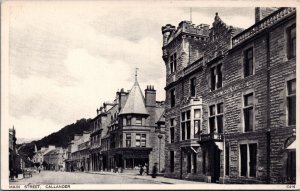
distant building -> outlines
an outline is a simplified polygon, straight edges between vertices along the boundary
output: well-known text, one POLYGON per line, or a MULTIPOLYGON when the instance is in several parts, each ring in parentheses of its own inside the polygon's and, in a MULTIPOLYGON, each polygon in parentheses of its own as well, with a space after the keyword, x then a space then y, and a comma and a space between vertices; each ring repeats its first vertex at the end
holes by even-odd
POLYGON ((53 145, 49 145, 48 147, 41 147, 40 151, 39 149, 38 151, 36 146, 35 144, 35 153, 32 159, 32 161, 34 164, 39 163, 41 168, 44 168, 43 163, 44 165, 46 161, 44 159, 45 154, 46 154, 51 151, 57 148, 53 145))
POLYGON ((117 94, 115 101, 112 103, 104 103, 102 107, 97 112, 97 116, 94 120, 91 136, 91 163, 92 171, 98 171, 103 170, 108 171, 112 171, 117 169, 121 172, 136 172, 140 166, 147 165, 150 171, 155 162, 160 163, 160 171, 164 170, 164 139, 165 133, 164 122, 164 102, 156 102, 156 91, 153 86, 148 86, 145 92, 145 98, 136 79, 131 90, 126 92, 122 89, 117 94))
POLYGON ((44 155, 44 160, 47 164, 47 170, 64 171, 65 169, 65 159, 67 158, 66 149, 60 148, 62 147, 58 147, 56 148, 51 150, 45 154, 44 155))
POLYGON ((87 171, 90 169, 90 132, 84 131, 82 135, 75 134, 73 140, 69 142, 67 152, 67 157, 65 161, 66 169, 68 171, 82 170, 87 171))
POLYGON ((252 26, 245 30, 226 25, 217 13, 211 28, 205 24, 195 25, 188 21, 182 21, 177 28, 169 24, 162 27, 163 41, 163 59, 165 63, 167 73, 166 80, 166 109, 165 113, 166 121, 166 167, 165 176, 170 177, 210 182, 233 183, 295 183, 296 169, 295 145, 296 113, 296 8, 256 8, 256 23, 252 26))

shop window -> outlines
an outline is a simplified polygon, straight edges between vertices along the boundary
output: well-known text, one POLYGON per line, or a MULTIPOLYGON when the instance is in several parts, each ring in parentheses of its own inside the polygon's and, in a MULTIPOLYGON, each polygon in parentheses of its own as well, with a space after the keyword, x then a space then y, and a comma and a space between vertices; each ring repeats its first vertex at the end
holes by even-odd
POLYGON ((240 175, 243 176, 256 177, 257 159, 257 144, 255 143, 253 144, 241 144, 240 147, 240 175))
POLYGON ((187 173, 191 173, 191 153, 187 153, 187 173))

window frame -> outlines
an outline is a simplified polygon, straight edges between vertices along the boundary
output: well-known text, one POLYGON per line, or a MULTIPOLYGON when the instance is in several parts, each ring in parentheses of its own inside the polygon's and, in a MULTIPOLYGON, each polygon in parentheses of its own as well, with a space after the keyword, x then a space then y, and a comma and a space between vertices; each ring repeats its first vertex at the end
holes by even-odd
POLYGON ((196 77, 192 77, 190 80, 190 95, 191 97, 195 97, 196 95, 196 77))
POLYGON ((175 106, 176 104, 176 93, 175 88, 174 88, 170 90, 170 104, 171 108, 175 106))
POLYGON ((209 105, 209 111, 208 130, 209 131, 208 133, 223 133, 224 131, 224 102, 218 102, 217 104, 213 104, 209 105), (221 118, 222 116, 222 129, 220 129, 218 124, 218 119, 221 118), (213 121, 214 125, 214 131, 212 132, 211 125, 213 121), (222 111, 220 112, 218 108, 219 105, 222 105, 222 111), (211 109, 214 108, 213 110, 211 109), (223 131, 220 131, 221 130, 223 131))
POLYGON ((132 139, 131 133, 126 133, 125 136, 126 148, 131 147, 132 147, 132 143, 131 145, 132 141, 131 139, 132 139))
POLYGON ((296 86, 297 86, 296 82, 296 78, 293 78, 286 81, 286 104, 287 120, 287 126, 294 126, 296 125, 296 109, 297 111, 296 104, 296 86), (291 104, 295 107, 294 109, 295 113, 293 114, 292 114, 294 118, 294 119, 291 123, 290 120, 290 101, 288 100, 292 100, 294 99, 295 104, 291 104), (289 87, 290 87, 289 83, 293 83, 294 81, 295 85, 294 84, 295 89, 293 93, 292 91, 290 94, 289 87))
POLYGON ((181 117, 180 115, 181 119, 180 121, 181 131, 181 141, 188 140, 192 139, 191 138, 191 120, 192 122, 191 115, 191 110, 189 109, 187 110, 181 111, 181 117), (189 112, 189 116, 188 114, 189 112))
POLYGON ((177 70, 177 54, 175 51, 174 53, 170 55, 169 59, 170 71, 171 74, 175 73, 177 70))
POLYGON ((175 118, 171 118, 170 121, 170 143, 174 143, 175 141, 175 118))
MULTIPOLYGON (((243 127, 243 132, 254 132, 255 130, 255 116, 254 112, 255 112, 254 106, 254 102, 255 98, 254 92, 250 92, 248 93, 243 95, 243 125, 244 129, 243 127), (252 126, 251 128, 253 129, 246 129, 247 125, 246 124, 246 112, 250 111, 251 109, 252 111, 252 126), (246 101, 246 97, 249 97, 252 93, 252 103, 250 106, 247 99, 246 101)), ((249 117, 249 115, 247 119, 251 119, 249 117)))
POLYGON ((239 157, 239 177, 253 178, 257 178, 258 168, 258 147, 259 149, 258 144, 257 142, 248 141, 244 141, 240 143, 239 143, 238 147, 239 157), (255 145, 256 149, 255 156, 255 175, 253 176, 250 175, 251 168, 251 164, 254 164, 252 163, 251 162, 251 158, 250 145, 255 145), (241 174, 242 172, 242 160, 241 149, 241 145, 246 146, 246 160, 247 158, 246 165, 246 172, 245 176, 241 174))
POLYGON ((243 51, 244 57, 243 67, 244 71, 244 78, 246 78, 246 77, 254 75, 254 48, 252 47, 250 47, 248 48, 243 51), (252 70, 250 72, 249 61, 250 60, 252 61, 251 68, 252 66, 252 70), (252 52, 251 57, 250 59, 248 56, 249 51, 251 51, 252 52))
POLYGON ((223 87, 223 63, 219 63, 215 65, 210 67, 210 91, 214 91, 219 89, 223 87))
POLYGON ((296 28, 296 24, 293 24, 287 28, 287 56, 288 60, 292 59, 296 57, 296 52, 297 48, 296 46, 297 42, 296 31, 297 33, 296 28), (295 36, 296 37, 292 38, 292 30, 295 29, 295 36), (295 41, 293 42, 293 39, 295 41), (292 44, 294 43, 295 43, 296 44, 292 44))

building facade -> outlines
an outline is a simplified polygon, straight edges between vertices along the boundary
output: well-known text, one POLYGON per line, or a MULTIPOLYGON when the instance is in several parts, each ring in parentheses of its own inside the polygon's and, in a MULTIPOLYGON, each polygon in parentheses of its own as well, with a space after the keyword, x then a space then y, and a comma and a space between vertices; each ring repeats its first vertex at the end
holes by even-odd
POLYGON ((145 92, 145 98, 136 79, 131 91, 126 92, 122 89, 116 93, 116 99, 111 103, 104 103, 102 107, 97 112, 97 116, 94 121, 94 130, 91 134, 91 146, 92 162, 91 166, 93 171, 98 171, 103 170, 107 171, 132 172, 138 172, 140 166, 147 166, 150 170, 156 162, 159 163, 160 172, 164 169, 164 139, 165 135, 164 120, 164 103, 156 101, 156 91, 153 86, 148 86, 145 92))
POLYGON ((43 156, 44 160, 47 164, 47 166, 46 170, 64 171, 65 171, 65 159, 67 158, 66 149, 64 149, 60 147, 53 149, 48 152, 43 156))
POLYGON ((226 25, 217 13, 211 28, 205 24, 195 25, 188 21, 181 22, 177 28, 169 24, 162 27, 163 41, 163 58, 166 68, 166 108, 165 115, 166 119, 165 160, 166 167, 165 176, 170 177, 210 182, 233 183, 288 183, 295 182, 295 137, 296 77, 296 29, 295 8, 255 8, 255 15, 256 23, 246 30, 226 25))

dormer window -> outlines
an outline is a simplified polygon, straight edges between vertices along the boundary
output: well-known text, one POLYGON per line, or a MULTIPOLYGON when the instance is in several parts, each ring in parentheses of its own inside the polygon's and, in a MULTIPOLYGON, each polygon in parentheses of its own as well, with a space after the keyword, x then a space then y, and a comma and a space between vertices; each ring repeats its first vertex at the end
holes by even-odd
POLYGON ((169 59, 170 66, 170 70, 172 74, 173 73, 176 71, 177 67, 177 54, 175 53, 171 55, 169 59))

